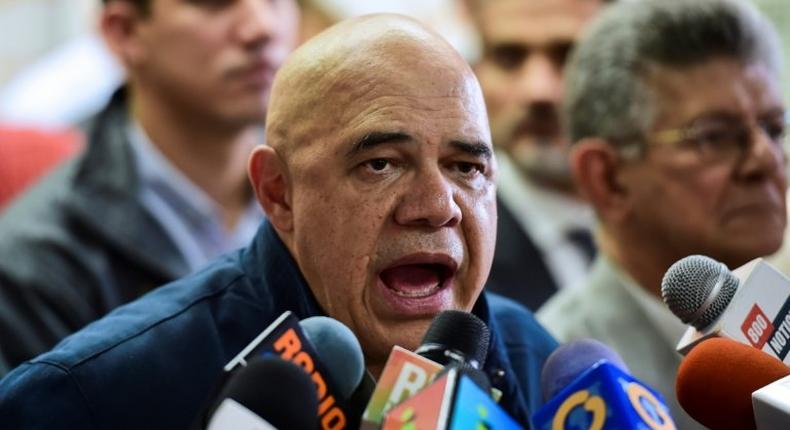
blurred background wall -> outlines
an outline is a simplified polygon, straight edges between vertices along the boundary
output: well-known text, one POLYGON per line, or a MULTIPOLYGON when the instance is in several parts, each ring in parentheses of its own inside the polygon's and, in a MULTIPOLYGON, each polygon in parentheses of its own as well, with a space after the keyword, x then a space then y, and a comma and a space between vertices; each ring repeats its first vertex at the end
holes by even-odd
MULTIPOLYGON (((88 116, 102 105, 110 91, 122 80, 122 72, 108 55, 95 34, 95 17, 101 0, 0 0, 0 122, 30 125, 56 127, 76 122, 88 116)), ((432 25, 457 47, 468 58, 474 58, 477 54, 475 39, 471 33, 458 0, 303 0, 307 7, 304 17, 304 32, 307 37, 329 22, 353 15, 381 11, 391 11, 415 15, 432 25)), ((746 0, 755 2, 775 23, 780 32, 787 65, 790 60, 790 0, 746 0)), ((786 66, 784 91, 786 100, 790 101, 790 83, 786 66)))

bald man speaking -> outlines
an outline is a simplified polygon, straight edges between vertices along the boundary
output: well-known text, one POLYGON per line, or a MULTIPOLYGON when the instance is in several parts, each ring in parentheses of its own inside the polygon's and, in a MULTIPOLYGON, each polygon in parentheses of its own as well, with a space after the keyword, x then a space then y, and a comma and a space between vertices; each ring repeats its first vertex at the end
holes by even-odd
POLYGON ((486 322, 493 334, 484 369, 503 394, 501 406, 526 427, 530 410, 539 405, 539 370, 556 343, 523 308, 502 298, 480 294, 491 267, 496 231, 495 170, 487 118, 479 85, 464 60, 440 37, 408 18, 379 14, 344 22, 317 36, 293 54, 275 78, 266 125, 267 145, 256 149, 249 160, 249 176, 267 218, 249 247, 221 259, 203 271, 175 282, 121 308, 62 342, 52 351, 18 367, 0 383, 0 423, 11 428, 187 428, 199 413, 225 364, 286 309, 300 318, 326 314, 350 326, 362 345, 368 370, 378 376, 393 345, 415 349, 434 315, 448 309, 470 311, 486 322))

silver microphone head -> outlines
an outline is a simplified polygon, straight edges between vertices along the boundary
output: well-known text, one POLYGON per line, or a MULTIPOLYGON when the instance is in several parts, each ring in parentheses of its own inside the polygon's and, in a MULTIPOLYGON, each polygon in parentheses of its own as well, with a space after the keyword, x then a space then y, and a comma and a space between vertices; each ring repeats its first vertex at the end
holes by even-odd
POLYGON ((675 262, 666 272, 662 281, 662 298, 672 312, 681 319, 684 323, 689 324, 701 331, 717 320, 729 304, 739 285, 739 281, 729 270, 726 265, 709 257, 700 255, 692 255, 675 262))

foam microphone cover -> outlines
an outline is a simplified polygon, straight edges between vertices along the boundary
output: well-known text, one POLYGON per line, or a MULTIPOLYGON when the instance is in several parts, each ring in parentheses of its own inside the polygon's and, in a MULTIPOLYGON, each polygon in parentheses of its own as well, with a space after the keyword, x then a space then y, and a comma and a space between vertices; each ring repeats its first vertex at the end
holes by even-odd
POLYGON ((335 384, 342 399, 349 399, 362 380, 365 370, 363 353, 358 340, 349 328, 337 320, 322 316, 315 316, 300 321, 300 325, 306 336, 317 352, 321 360, 331 372, 330 377, 335 384))
POLYGON ((278 429, 313 430, 319 428, 318 415, 318 401, 315 385, 309 375, 300 366, 276 357, 256 357, 232 376, 220 395, 220 399, 232 398, 239 403, 278 429))
POLYGON ((467 312, 451 310, 438 313, 429 327, 416 353, 444 366, 450 365, 454 363, 468 365, 478 369, 483 367, 488 350, 490 333, 485 323, 473 314, 467 312))
POLYGON ((606 360, 625 372, 630 373, 622 358, 614 351, 602 342, 592 339, 580 339, 562 345, 549 355, 541 372, 541 391, 544 402, 552 399, 556 394, 573 381, 583 372, 602 360, 606 360))
POLYGON ((679 367, 676 382, 676 391, 679 403, 694 419, 713 430, 722 429, 755 429, 755 423, 752 405, 752 393, 758 389, 790 374, 790 369, 777 359, 755 348, 724 338, 712 338, 702 342, 689 352, 679 367))

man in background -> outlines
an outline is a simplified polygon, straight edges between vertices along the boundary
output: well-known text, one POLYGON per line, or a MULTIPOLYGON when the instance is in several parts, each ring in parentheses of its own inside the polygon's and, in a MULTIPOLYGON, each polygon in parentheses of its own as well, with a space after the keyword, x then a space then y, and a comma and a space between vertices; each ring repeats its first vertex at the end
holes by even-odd
POLYGON ((299 14, 294 0, 199 2, 176 0, 105 0, 99 24, 106 42, 125 67, 128 78, 126 87, 119 90, 87 129, 88 146, 83 155, 61 167, 8 209, 0 219, 0 357, 9 368, 52 347, 58 340, 119 305, 136 298, 156 286, 192 272, 219 254, 246 245, 264 216, 256 204, 244 170, 252 147, 262 142, 262 129, 273 74, 294 46, 299 14))
POLYGON ((706 254, 733 269, 755 258, 771 254, 780 247, 786 222, 785 195, 786 186, 784 145, 785 112, 780 85, 780 50, 772 25, 748 2, 733 0, 646 1, 617 3, 600 17, 580 43, 567 68, 565 104, 573 146, 571 162, 580 192, 592 203, 601 226, 597 236, 601 251, 588 281, 581 289, 561 292, 545 305, 538 317, 562 341, 591 337, 605 342, 621 354, 635 376, 664 394, 679 429, 701 428, 677 404, 674 383, 681 357, 674 349, 686 327, 667 308, 660 299, 661 279, 673 262, 692 254, 706 254))
POLYGON ((488 288, 513 298, 532 309, 536 309, 558 290, 572 287, 584 279, 595 250, 591 234, 592 216, 588 206, 578 198, 572 182, 567 156, 569 143, 561 128, 560 105, 563 92, 562 74, 566 58, 586 23, 604 7, 606 0, 466 0, 482 40, 483 54, 475 69, 483 89, 490 118, 493 138, 501 170, 498 181, 498 199, 499 215, 496 251, 488 288))

